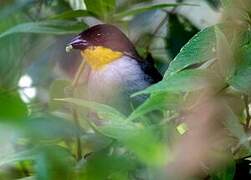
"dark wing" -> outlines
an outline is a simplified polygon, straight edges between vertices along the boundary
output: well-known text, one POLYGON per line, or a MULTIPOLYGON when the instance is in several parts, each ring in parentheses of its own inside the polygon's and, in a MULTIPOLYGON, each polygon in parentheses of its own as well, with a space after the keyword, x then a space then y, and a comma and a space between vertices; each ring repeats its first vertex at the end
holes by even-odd
POLYGON ((149 53, 147 56, 146 60, 142 60, 138 61, 140 64, 140 66, 146 75, 148 75, 150 79, 149 79, 151 83, 152 84, 156 83, 162 80, 163 77, 162 76, 159 72, 155 67, 154 65, 154 61, 152 55, 149 53))

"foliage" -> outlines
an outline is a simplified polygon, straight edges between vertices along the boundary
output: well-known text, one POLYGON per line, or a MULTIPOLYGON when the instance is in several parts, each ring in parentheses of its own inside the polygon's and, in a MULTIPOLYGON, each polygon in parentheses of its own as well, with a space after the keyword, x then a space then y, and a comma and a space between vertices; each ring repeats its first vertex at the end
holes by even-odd
POLYGON ((250 120, 251 60, 250 16, 251 8, 247 0, 209 0, 202 1, 215 11, 222 9, 222 20, 201 29, 181 10, 187 8, 203 8, 194 3, 179 1, 172 3, 165 1, 159 3, 149 0, 119 0, 38 0, 11 0, 0 3, 0 76, 0 142, 2 147, 0 151, 0 179, 98 179, 198 179, 237 179, 244 174, 249 165, 239 167, 240 162, 247 161, 246 157, 250 157, 250 120), (144 94, 149 98, 137 107, 128 115, 123 114, 114 107, 85 100, 85 88, 81 80, 76 84, 76 76, 81 59, 78 53, 65 54, 65 46, 70 38, 92 25, 101 22, 114 24, 119 27, 131 38, 140 54, 145 57, 152 57, 155 64, 163 74, 163 80, 131 96, 135 97, 144 94), (142 22, 153 27, 135 26, 135 22, 142 22), (157 17, 153 23, 151 16, 157 17))

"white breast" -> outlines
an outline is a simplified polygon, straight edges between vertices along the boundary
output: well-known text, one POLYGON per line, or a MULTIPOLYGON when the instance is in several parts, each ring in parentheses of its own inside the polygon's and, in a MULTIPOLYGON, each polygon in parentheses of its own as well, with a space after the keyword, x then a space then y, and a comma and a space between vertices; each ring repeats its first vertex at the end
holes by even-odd
POLYGON ((129 100, 129 96, 133 93, 141 90, 149 86, 151 84, 146 81, 145 75, 138 63, 138 62, 131 58, 124 55, 123 57, 107 65, 102 69, 98 71, 91 71, 89 75, 88 82, 88 96, 90 100, 111 105, 128 104, 128 102, 124 102, 129 100))

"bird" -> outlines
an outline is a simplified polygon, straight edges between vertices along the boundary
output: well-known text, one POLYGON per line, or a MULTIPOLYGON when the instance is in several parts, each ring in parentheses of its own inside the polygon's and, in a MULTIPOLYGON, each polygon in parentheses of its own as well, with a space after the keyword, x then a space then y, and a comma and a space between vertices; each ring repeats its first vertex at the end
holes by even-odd
POLYGON ((132 98, 131 95, 148 87, 158 82, 162 79, 162 76, 156 68, 155 68, 153 60, 149 58, 144 59, 140 57, 133 44, 125 34, 118 28, 114 25, 108 24, 98 24, 85 30, 72 39, 66 46, 66 51, 69 51, 73 49, 79 50, 83 59, 87 63, 85 76, 86 80, 87 92, 86 92, 88 100, 112 106, 121 112, 128 115, 139 105, 143 103, 147 97, 144 95, 140 95, 132 98))

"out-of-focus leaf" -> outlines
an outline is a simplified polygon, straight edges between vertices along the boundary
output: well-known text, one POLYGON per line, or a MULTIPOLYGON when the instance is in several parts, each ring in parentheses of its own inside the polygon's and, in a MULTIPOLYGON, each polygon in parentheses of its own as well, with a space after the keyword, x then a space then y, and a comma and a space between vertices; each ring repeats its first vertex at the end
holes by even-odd
POLYGON ((118 174, 122 175, 123 178, 128 179, 129 171, 134 170, 135 166, 132 160, 130 157, 123 155, 110 155, 106 152, 103 151, 92 154, 90 158, 88 158, 86 164, 80 173, 81 175, 81 179, 83 180, 87 180, 94 179, 92 180, 104 179, 108 179, 112 178, 112 179, 116 180, 113 176, 114 174, 118 174))
POLYGON ((244 93, 249 94, 251 93, 251 46, 249 45, 242 49, 242 52, 240 57, 241 61, 236 67, 236 71, 234 75, 228 81, 231 86, 240 91, 244 93))
POLYGON ((118 19, 120 19, 127 16, 132 16, 140 14, 145 12, 148 11, 160 9, 171 7, 176 7, 182 5, 190 5, 192 4, 176 3, 168 3, 164 4, 160 4, 147 6, 137 8, 133 8, 119 13, 115 14, 115 17, 118 19))
POLYGON ((215 57, 215 34, 214 27, 208 27, 210 28, 205 28, 205 29, 198 33, 182 48, 180 52, 170 64, 169 68, 168 69, 165 74, 164 78, 165 78, 172 74, 182 70, 183 69, 194 64, 201 63, 209 60, 215 57))
POLYGON ((70 103, 77 106, 86 108, 91 109, 91 110, 96 112, 102 119, 106 119, 112 121, 122 121, 126 118, 125 115, 124 115, 115 109, 107 105, 101 104, 94 102, 90 101, 86 101, 78 99, 72 98, 65 98, 63 99, 57 99, 55 100, 60 101, 70 103))
POLYGON ((16 121, 26 117, 28 113, 28 111, 26 105, 21 99, 18 93, 14 91, 15 92, 12 92, 0 90, 0 121, 6 121, 4 122, 12 121, 16 121))
POLYGON ((217 79, 210 72, 202 70, 195 69, 193 70, 188 70, 177 73, 169 76, 164 79, 158 83, 155 84, 149 87, 142 91, 141 91, 134 94, 132 95, 135 96, 142 94, 147 94, 165 92, 172 92, 176 93, 181 92, 186 92, 193 91, 205 88, 210 86, 210 82, 214 79, 217 79))
POLYGON ((149 112, 156 110, 160 110, 169 109, 177 107, 177 106, 179 102, 179 96, 175 94, 161 93, 153 93, 145 102, 132 112, 128 118, 128 120, 132 120, 144 115, 149 112))
POLYGON ((58 80, 54 81, 50 88, 50 99, 49 106, 51 110, 55 110, 61 107, 62 107, 62 103, 58 102, 53 99, 58 98, 65 98, 66 96, 66 92, 65 92, 67 87, 70 87, 71 83, 70 81, 64 80, 58 80))
POLYGON ((71 10, 69 11, 64 12, 61 14, 55 15, 49 18, 50 19, 71 19, 80 17, 93 16, 95 15, 90 12, 86 10, 71 10))
POLYGON ((36 175, 37 179, 69 179, 66 177, 71 177, 74 164, 75 164, 74 158, 69 150, 66 149, 60 146, 52 145, 48 146, 45 146, 40 148, 37 153, 35 161, 36 162, 35 167, 36 175))
POLYGON ((13 152, 0 159, 0 167, 12 164, 20 161, 29 160, 34 160, 35 156, 36 149, 29 149, 31 150, 26 150, 17 152, 13 152))
POLYGON ((13 2, 9 4, 11 5, 7 5, 0 8, 0 20, 1 20, 9 16, 9 15, 13 15, 12 14, 17 12, 19 10, 23 8, 30 3, 34 1, 32 0, 16 0, 13 2))
POLYGON ((232 111, 228 106, 226 106, 227 114, 228 115, 225 123, 226 127, 231 133, 232 135, 238 139, 240 144, 243 145, 245 145, 248 149, 249 147, 249 145, 247 139, 248 138, 243 127, 240 123, 238 118, 232 111))
POLYGON ((0 38, 4 37, 5 36, 17 33, 33 33, 48 34, 52 34, 59 35, 68 34, 77 33, 81 31, 87 27, 83 22, 79 23, 79 22, 72 21, 56 20, 51 20, 51 21, 31 22, 20 24, 13 27, 6 31, 1 34, 0 33, 0 38))
POLYGON ((114 10, 115 10, 116 2, 115 0, 84 0, 85 3, 88 11, 89 11, 104 19, 106 21, 109 16, 109 15, 113 14, 114 10))
POLYGON ((69 121, 65 120, 65 119, 50 115, 42 115, 38 117, 32 117, 23 122, 22 127, 21 125, 22 130, 27 136, 29 138, 33 139, 38 142, 43 141, 56 141, 64 139, 69 139, 75 137, 76 134, 79 130, 69 121))
POLYGON ((225 79, 228 79, 231 75, 233 72, 233 68, 234 62, 232 50, 224 33, 217 27, 215 27, 216 41, 216 53, 217 61, 216 68, 218 69, 218 73, 225 79))
POLYGON ((167 162, 169 153, 167 149, 163 143, 159 142, 157 138, 154 134, 152 130, 150 128, 137 126, 135 123, 128 123, 130 122, 123 124, 112 124, 99 127, 99 130, 104 134, 115 139, 116 139, 123 144, 139 158, 140 160, 149 165, 159 165, 163 164, 167 162))
POLYGON ((211 175, 210 180, 233 180, 234 178, 236 168, 235 167, 235 162, 232 158, 231 160, 227 160, 229 161, 227 162, 220 167, 217 168, 216 172, 215 172, 211 175))

